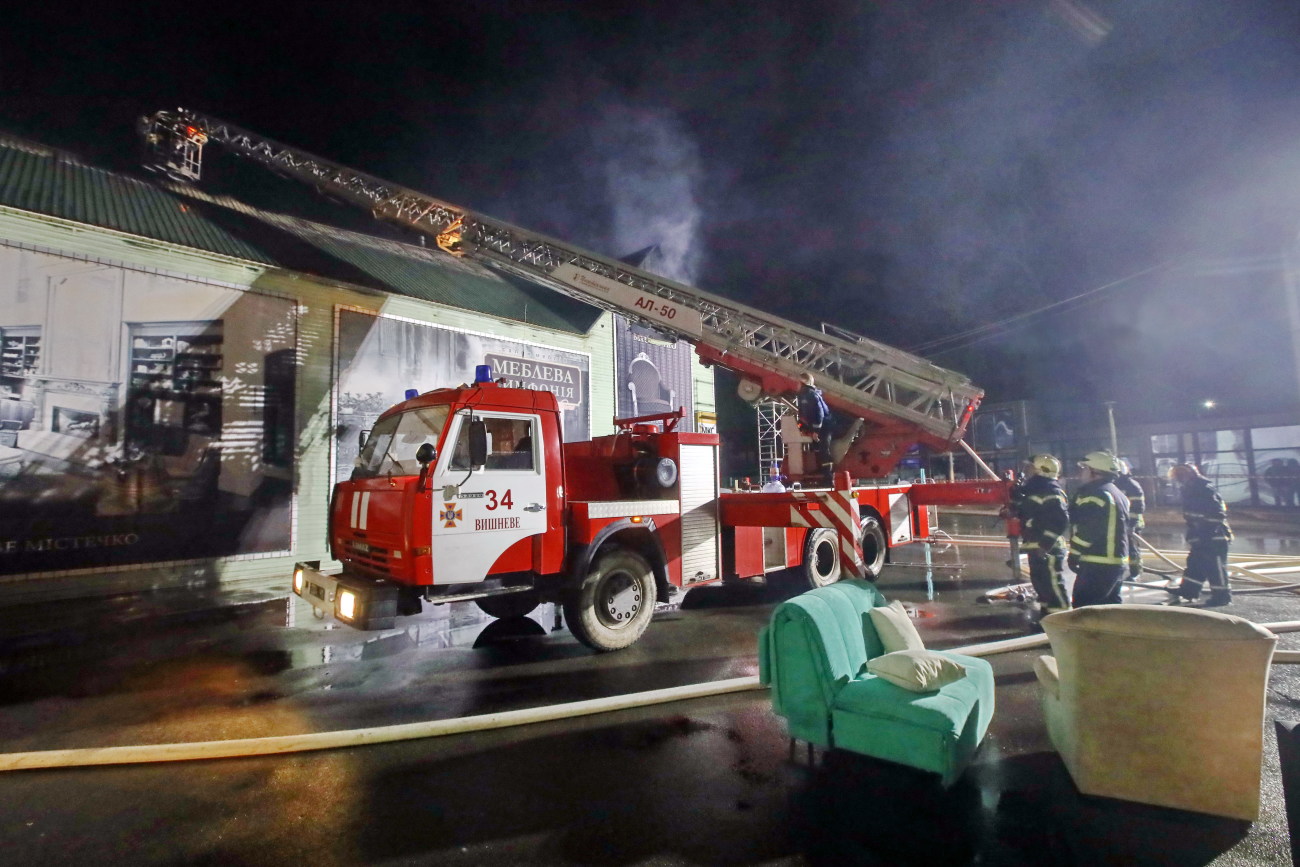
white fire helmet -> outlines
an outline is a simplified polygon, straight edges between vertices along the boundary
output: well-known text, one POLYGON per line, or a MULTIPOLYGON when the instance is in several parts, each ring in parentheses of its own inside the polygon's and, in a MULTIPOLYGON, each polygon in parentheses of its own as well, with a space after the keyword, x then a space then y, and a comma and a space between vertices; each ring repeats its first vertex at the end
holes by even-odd
POLYGON ((1079 466, 1103 473, 1114 475, 1121 475, 1120 460, 1109 451, 1094 451, 1089 453, 1079 462, 1079 466))
POLYGON ((1061 462, 1055 457, 1049 454, 1037 454, 1030 457, 1028 462, 1036 474, 1055 479, 1059 478, 1061 470, 1061 462))

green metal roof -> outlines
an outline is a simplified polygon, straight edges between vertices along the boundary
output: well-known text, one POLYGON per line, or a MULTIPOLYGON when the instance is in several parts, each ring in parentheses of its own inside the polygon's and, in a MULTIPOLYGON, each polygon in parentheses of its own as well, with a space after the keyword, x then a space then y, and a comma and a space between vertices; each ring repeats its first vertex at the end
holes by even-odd
POLYGON ((0 205, 118 231, 132 235, 321 277, 341 282, 570 333, 586 333, 600 317, 602 311, 527 280, 499 274, 459 260, 443 252, 356 233, 297 218, 269 213, 233 200, 215 198, 194 190, 174 189, 84 165, 67 154, 0 135, 0 205))
POLYGON ((16 208, 237 258, 273 265, 256 247, 213 224, 203 214, 160 189, 145 182, 86 166, 60 153, 0 137, 0 204, 16 208))
POLYGON ((351 282, 361 283, 419 299, 558 330, 585 332, 597 321, 601 311, 548 288, 457 259, 438 249, 420 247, 345 231, 298 219, 264 215, 282 228, 330 257, 355 269, 351 282))

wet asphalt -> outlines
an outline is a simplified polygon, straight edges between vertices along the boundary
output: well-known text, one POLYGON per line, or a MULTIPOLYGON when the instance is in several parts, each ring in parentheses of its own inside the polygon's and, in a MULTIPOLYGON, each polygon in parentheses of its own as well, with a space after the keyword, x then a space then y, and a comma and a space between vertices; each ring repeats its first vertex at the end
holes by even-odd
MULTIPOLYGON (((993 656, 998 705, 987 740, 963 780, 946 792, 928 775, 843 752, 793 751, 762 690, 514 728, 349 749, 262 758, 0 773, 0 864, 244 865, 283 864, 735 864, 1288 864, 1291 857, 1272 719, 1300 720, 1300 670, 1288 664, 1273 667, 1265 725, 1264 811, 1254 824, 1079 795, 1046 739, 1033 669, 1037 650, 993 656)), ((794 575, 776 575, 765 586, 697 587, 662 606, 641 642, 619 653, 596 655, 577 644, 547 605, 528 618, 493 622, 471 603, 434 607, 380 635, 332 627, 279 589, 138 594, 111 599, 0 608, 0 735, 6 752, 254 737, 381 726, 541 706, 757 674, 755 637, 777 603, 806 589, 794 575)), ((981 603, 982 594, 1009 581, 1005 549, 966 546, 935 549, 928 571, 919 545, 897 550, 878 586, 914 609, 927 647, 951 647, 1026 634, 1028 615, 1014 603, 981 603)), ((1278 522, 1239 523, 1236 550, 1300 554, 1300 529, 1278 522)), ((1228 611, 1261 622, 1300 619, 1300 596, 1272 593, 1239 596, 1228 611)), ((999 533, 995 520, 950 514, 942 526, 953 533, 999 533)), ((1153 525, 1147 538, 1176 546, 1176 526, 1153 525)), ((1130 601, 1157 602, 1162 594, 1139 589, 1130 601)), ((1279 646, 1300 649, 1300 635, 1283 635, 1279 646)))

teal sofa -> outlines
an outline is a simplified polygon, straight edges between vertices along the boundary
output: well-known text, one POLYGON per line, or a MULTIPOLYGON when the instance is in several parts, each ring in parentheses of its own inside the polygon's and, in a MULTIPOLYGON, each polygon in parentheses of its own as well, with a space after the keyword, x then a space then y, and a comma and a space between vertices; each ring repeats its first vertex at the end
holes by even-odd
POLYGON ((760 681, 770 686, 774 712, 786 719, 790 737, 826 748, 839 748, 937 773, 946 788, 959 777, 985 735, 994 711, 994 684, 991 666, 983 659, 939 651, 966 669, 966 676, 929 694, 913 692, 866 672, 867 661, 885 652, 867 611, 887 603, 880 591, 865 581, 851 580, 808 591, 779 605, 759 637, 760 681))

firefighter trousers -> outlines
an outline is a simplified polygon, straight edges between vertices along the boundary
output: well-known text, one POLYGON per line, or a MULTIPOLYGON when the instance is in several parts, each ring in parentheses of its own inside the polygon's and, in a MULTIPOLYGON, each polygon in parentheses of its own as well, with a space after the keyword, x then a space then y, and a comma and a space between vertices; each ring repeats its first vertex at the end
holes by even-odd
POLYGON ((1118 604, 1122 602, 1121 591, 1122 583, 1127 573, 1127 565, 1083 562, 1078 567, 1073 588, 1073 606, 1077 608, 1090 605, 1109 604, 1118 604))
POLYGON ((1059 542, 1046 551, 1036 545, 1029 548, 1028 555, 1029 574, 1031 582, 1042 608, 1049 612, 1068 609, 1070 605, 1062 574, 1066 556, 1064 544, 1059 542))
POLYGON ((1230 598, 1230 588, 1227 571, 1227 564, 1229 541, 1224 539, 1190 541, 1185 574, 1178 588, 1179 595, 1190 600, 1197 599, 1206 583, 1210 585, 1211 597, 1230 598))
POLYGON ((1139 523, 1135 520, 1130 519, 1128 523, 1128 554, 1129 566, 1128 573, 1130 578, 1138 579, 1142 573, 1143 569, 1141 543, 1138 538, 1139 523))

